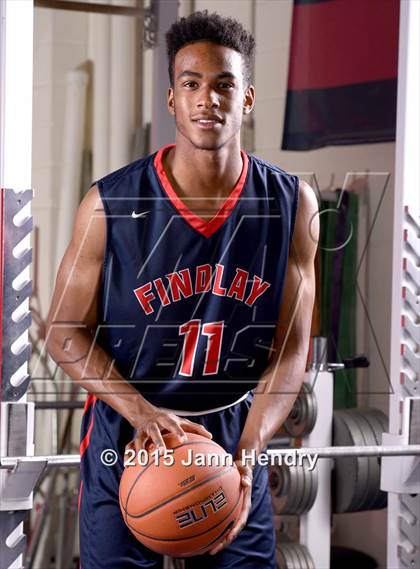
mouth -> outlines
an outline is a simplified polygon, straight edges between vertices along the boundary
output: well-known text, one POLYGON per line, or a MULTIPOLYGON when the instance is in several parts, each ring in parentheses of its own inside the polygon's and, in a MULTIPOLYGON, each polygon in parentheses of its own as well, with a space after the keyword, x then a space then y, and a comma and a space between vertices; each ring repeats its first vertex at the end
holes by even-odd
POLYGON ((196 123, 199 128, 207 130, 209 129, 213 129, 217 127, 222 125, 222 121, 220 118, 216 117, 212 117, 204 118, 205 117, 201 118, 193 119, 193 122, 196 123))

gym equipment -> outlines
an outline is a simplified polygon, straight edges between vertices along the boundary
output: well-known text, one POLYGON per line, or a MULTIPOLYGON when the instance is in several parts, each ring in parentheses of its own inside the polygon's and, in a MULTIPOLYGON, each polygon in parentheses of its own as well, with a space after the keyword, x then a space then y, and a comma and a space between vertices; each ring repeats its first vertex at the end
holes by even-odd
MULTIPOLYGON (((351 456, 373 456, 377 457, 388 456, 408 456, 412 457, 420 455, 420 444, 416 445, 409 445, 364 446, 321 447, 308 447, 281 449, 267 449, 268 455, 274 454, 279 456, 292 455, 307 457, 308 455, 315 456, 319 458, 331 458, 351 456)), ((72 466, 78 466, 80 462, 80 455, 76 454, 61 454, 59 455, 17 456, 10 456, 0 457, 0 469, 12 470, 23 464, 37 464, 42 462, 49 467, 72 466)))
MULTIPOLYGON (((338 513, 372 510, 386 507, 386 494, 380 490, 380 463, 378 459, 359 456, 352 457, 336 458, 333 474, 333 512, 338 513)), ((387 431, 387 418, 383 413, 376 409, 361 410, 357 409, 339 410, 334 412, 334 445, 374 445, 379 443, 382 437, 382 433, 387 431)))
MULTIPOLYGON (((420 16, 420 2, 401 2, 400 11, 397 116, 397 125, 393 220, 391 238, 393 244, 392 267, 392 285, 389 310, 391 326, 389 360, 389 376, 391 383, 389 387, 389 432, 383 435, 383 444, 395 444, 420 443, 419 419, 420 413, 419 403, 420 387, 420 327, 420 225, 419 164, 418 155, 411 150, 419 147, 420 135, 417 125, 413 129, 413 117, 417 113, 420 94, 418 81, 413 78, 412 69, 416 69, 419 63, 418 36, 415 24, 420 16)), ((420 566, 420 487, 420 461, 414 457, 403 457, 396 463, 386 458, 382 459, 381 488, 388 493, 387 566, 398 569, 420 566)))
MULTIPOLYGON (((30 380, 27 370, 27 364, 30 354, 30 345, 28 341, 28 331, 31 321, 28 302, 31 291, 31 283, 28 272, 32 252, 28 244, 32 223, 29 207, 32 196, 32 190, 20 192, 2 189, 0 193, 0 233, 1 237, 0 260, 0 303, 1 307, 0 332, 1 367, 0 388, 1 397, 0 408, 1 435, 0 440, 0 456, 15 455, 27 455, 33 452, 32 440, 33 434, 33 405, 18 401, 25 395, 30 380)), ((7 568, 17 559, 22 557, 26 545, 21 524, 26 515, 25 511, 32 507, 31 493, 35 483, 44 466, 39 463, 35 465, 20 465, 12 477, 8 472, 0 471, 0 557, 2 565, 7 568), (7 539, 14 531, 14 540, 7 539)))
POLYGON ((317 415, 317 404, 315 395, 308 383, 303 382, 301 391, 298 396, 289 415, 284 424, 285 431, 292 437, 303 437, 308 435, 314 427, 317 415))
POLYGON ((290 466, 283 464, 280 466, 271 466, 269 469, 269 483, 272 496, 273 508, 276 514, 300 515, 309 511, 315 501, 318 485, 317 469, 309 470, 307 461, 304 460, 302 466, 290 466))
MULTIPOLYGON (((408 456, 412 457, 420 455, 420 444, 399 446, 397 445, 378 446, 357 446, 351 447, 347 446, 335 447, 306 447, 282 449, 267 449, 267 455, 288 456, 294 455, 306 457, 309 455, 325 459, 339 457, 397 457, 408 456)), ((19 465, 44 463, 44 467, 77 466, 80 464, 80 455, 75 454, 71 455, 64 455, 13 456, 5 457, 0 457, 0 470, 5 469, 12 470, 19 467, 19 465)))
POLYGON ((301 544, 285 542, 279 542, 276 548, 276 559, 277 569, 317 569, 307 547, 301 544))
POLYGON ((176 557, 187 557, 204 553, 218 544, 233 525, 242 505, 241 481, 239 472, 231 456, 219 445, 206 437, 197 434, 187 433, 187 442, 180 444, 178 439, 172 435, 163 435, 168 451, 167 455, 159 456, 154 452, 139 454, 140 460, 132 466, 126 466, 120 482, 119 500, 123 519, 134 536, 147 547, 161 554, 176 557))

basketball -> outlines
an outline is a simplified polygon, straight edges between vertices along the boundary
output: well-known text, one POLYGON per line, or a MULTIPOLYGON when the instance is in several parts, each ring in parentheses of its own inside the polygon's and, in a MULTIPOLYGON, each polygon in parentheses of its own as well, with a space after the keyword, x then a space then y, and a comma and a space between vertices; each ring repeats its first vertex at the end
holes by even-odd
POLYGON ((140 454, 134 465, 125 467, 120 483, 119 496, 120 506, 124 521, 135 537, 148 548, 165 555, 176 557, 187 557, 204 553, 217 545, 233 525, 242 506, 242 498, 240 474, 230 455, 219 445, 206 437, 186 432, 188 441, 181 444, 175 436, 168 434, 163 436, 169 453, 159 457, 149 449, 147 465, 140 454))

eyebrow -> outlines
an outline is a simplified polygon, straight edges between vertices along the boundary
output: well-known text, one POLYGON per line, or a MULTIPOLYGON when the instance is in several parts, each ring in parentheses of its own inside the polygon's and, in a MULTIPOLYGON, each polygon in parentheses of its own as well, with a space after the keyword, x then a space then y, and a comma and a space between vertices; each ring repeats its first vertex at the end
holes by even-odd
MULTIPOLYGON (((190 70, 186 70, 184 71, 178 75, 178 79, 183 78, 181 77, 191 76, 199 78, 202 78, 203 76, 201 73, 192 71, 190 70)), ((235 75, 230 72, 226 71, 220 73, 215 77, 218 79, 225 78, 236 79, 235 75)))

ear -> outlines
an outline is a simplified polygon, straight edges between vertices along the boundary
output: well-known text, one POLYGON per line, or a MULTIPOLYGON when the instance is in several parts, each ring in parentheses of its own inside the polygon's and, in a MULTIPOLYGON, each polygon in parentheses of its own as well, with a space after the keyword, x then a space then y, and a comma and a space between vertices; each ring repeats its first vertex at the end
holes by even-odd
POLYGON ((174 90, 171 86, 168 90, 167 97, 167 107, 170 114, 175 115, 175 111, 174 94, 174 90))
POLYGON ((253 111, 255 100, 255 88, 253 85, 249 85, 245 91, 244 95, 243 106, 243 114, 248 114, 253 111))

